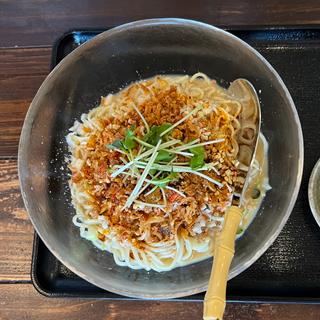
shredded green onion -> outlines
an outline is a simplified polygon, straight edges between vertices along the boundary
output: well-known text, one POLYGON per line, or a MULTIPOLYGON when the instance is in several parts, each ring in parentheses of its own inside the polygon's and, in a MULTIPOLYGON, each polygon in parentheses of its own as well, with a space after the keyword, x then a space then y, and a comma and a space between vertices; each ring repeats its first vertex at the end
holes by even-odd
POLYGON ((146 120, 142 114, 133 102, 132 105, 134 109, 138 114, 140 117, 146 128, 147 132, 151 131, 150 130, 149 126, 146 120))
POLYGON ((190 149, 190 150, 197 147, 202 146, 218 143, 225 141, 225 139, 223 138, 219 139, 218 139, 204 142, 196 144, 191 145, 187 146, 189 145, 184 145, 176 148, 176 150, 180 151, 188 149, 190 149))
MULTIPOLYGON (((199 176, 220 187, 224 186, 223 185, 223 184, 216 180, 198 171, 203 170, 208 170, 208 167, 204 168, 201 168, 201 169, 197 171, 187 167, 177 166, 162 165, 154 164, 150 167, 153 169, 164 171, 172 172, 176 172, 183 173, 183 172, 187 173, 191 173, 199 176)), ((135 165, 139 168, 146 168, 146 165, 143 163, 142 165, 140 162, 135 165)))
POLYGON ((158 154, 158 150, 161 143, 161 138, 154 149, 152 156, 149 161, 136 185, 131 194, 128 198, 125 204, 124 208, 126 208, 130 207, 134 200, 138 197, 140 188, 142 187, 143 183, 151 168, 158 154))
POLYGON ((166 134, 171 131, 176 127, 179 125, 195 113, 199 111, 202 107, 203 106, 199 106, 194 109, 188 114, 174 124, 172 125, 167 129, 160 134, 160 137, 164 136, 166 134))
POLYGON ((201 142, 199 138, 184 144, 181 140, 170 137, 169 132, 200 110, 203 106, 198 106, 174 124, 167 123, 157 126, 150 127, 138 108, 133 103, 133 107, 142 119, 147 132, 142 138, 136 137, 134 133, 134 127, 127 129, 123 140, 117 140, 106 147, 125 155, 119 158, 123 164, 113 166, 114 171, 110 174, 112 178, 116 177, 121 174, 125 175, 124 180, 130 177, 137 179, 136 185, 127 200, 123 208, 129 208, 132 204, 150 206, 162 209, 167 203, 165 189, 175 192, 181 196, 186 197, 184 193, 168 185, 178 177, 178 173, 189 173, 197 175, 222 188, 222 183, 200 171, 205 171, 214 170, 217 175, 219 173, 212 163, 205 164, 205 151, 204 146, 224 141, 226 139, 218 139, 209 141, 201 142), (150 185, 151 189, 145 195, 152 194, 158 187, 161 191, 164 205, 151 204, 139 201, 138 198, 150 185), (184 161, 176 161, 178 155, 185 157, 188 162, 184 161))

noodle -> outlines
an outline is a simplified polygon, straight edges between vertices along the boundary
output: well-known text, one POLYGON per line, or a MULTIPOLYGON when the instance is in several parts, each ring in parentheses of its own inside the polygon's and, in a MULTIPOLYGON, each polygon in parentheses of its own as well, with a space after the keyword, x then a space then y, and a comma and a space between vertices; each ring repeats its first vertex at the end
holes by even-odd
MULTIPOLYGON (((76 213, 72 221, 80 230, 81 237, 89 240, 98 248, 112 253, 116 264, 136 269, 166 271, 204 259, 212 255, 213 243, 213 232, 221 228, 225 211, 244 182, 244 176, 240 173, 248 170, 256 129, 257 112, 246 99, 239 101, 228 91, 202 73, 197 73, 192 76, 158 76, 132 84, 115 94, 102 97, 100 105, 81 116, 81 122, 76 121, 66 138, 71 154, 69 165, 72 175, 70 182, 71 197, 76 213)), ((243 200, 247 209, 246 218, 242 224, 242 230, 249 224, 269 187, 267 175, 267 143, 261 134, 258 148, 260 152, 255 161, 255 170, 251 171, 249 191, 259 186, 261 198, 252 200, 248 190, 243 200)))

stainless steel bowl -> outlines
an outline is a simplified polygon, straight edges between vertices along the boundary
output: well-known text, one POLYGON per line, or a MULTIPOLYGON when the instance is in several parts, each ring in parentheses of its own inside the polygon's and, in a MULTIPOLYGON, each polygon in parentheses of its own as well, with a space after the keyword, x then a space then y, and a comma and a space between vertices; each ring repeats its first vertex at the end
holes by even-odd
POLYGON ((71 220, 74 211, 70 203, 70 196, 67 186, 68 178, 64 162, 67 150, 64 138, 75 119, 98 103, 100 96, 113 92, 133 81, 163 73, 190 74, 201 71, 218 80, 232 81, 237 78, 247 78, 260 93, 262 116, 262 130, 270 144, 269 155, 269 172, 272 189, 267 195, 258 214, 246 232, 236 243, 236 254, 231 268, 230 279, 246 269, 260 257, 274 241, 288 219, 296 199, 300 184, 303 164, 303 140, 299 118, 290 94, 279 76, 269 63, 255 50, 234 36, 220 29, 195 21, 176 19, 154 19, 130 23, 107 31, 81 46, 65 58, 50 74, 41 86, 32 103, 26 117, 21 136, 19 150, 19 174, 23 198, 31 220, 38 234, 54 255, 76 274, 101 288, 127 296, 156 299, 186 296, 206 290, 211 268, 211 259, 165 273, 137 271, 115 265, 111 254, 95 249, 90 242, 80 238, 78 228, 74 227, 71 220))
POLYGON ((315 165, 312 171, 309 181, 308 190, 308 194, 309 204, 313 215, 315 219, 319 226, 320 226, 320 158, 315 165))

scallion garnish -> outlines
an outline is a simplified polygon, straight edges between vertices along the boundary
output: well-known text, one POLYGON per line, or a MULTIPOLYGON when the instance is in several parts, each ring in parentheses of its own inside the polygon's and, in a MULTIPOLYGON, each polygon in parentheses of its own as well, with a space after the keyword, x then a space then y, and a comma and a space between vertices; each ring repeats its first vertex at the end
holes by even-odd
POLYGON ((138 180, 126 202, 123 209, 130 207, 134 203, 137 205, 151 206, 162 209, 163 205, 144 203, 138 200, 141 194, 148 195, 160 188, 163 198, 164 206, 167 202, 165 189, 170 190, 183 197, 187 197, 184 193, 168 185, 179 178, 179 173, 190 173, 198 176, 220 187, 224 185, 210 176, 201 172, 213 170, 215 173, 219 173, 212 163, 205 163, 205 157, 206 155, 204 146, 224 141, 224 139, 218 139, 209 141, 201 142, 199 138, 187 143, 181 141, 170 136, 170 131, 201 109, 202 107, 198 106, 177 122, 173 124, 167 123, 157 126, 155 125, 150 127, 138 109, 134 107, 142 119, 147 131, 145 135, 141 137, 136 137, 134 126, 126 130, 123 140, 117 140, 107 146, 110 149, 126 155, 127 159, 123 157, 120 158, 123 164, 114 166, 110 177, 114 178, 121 174, 138 180), (177 159, 178 155, 188 159, 178 160, 177 159), (150 186, 150 191, 143 193, 150 186))
POLYGON ((159 139, 164 135, 163 133, 167 131, 167 129, 171 127, 172 125, 169 123, 165 123, 159 126, 153 126, 151 127, 149 132, 144 136, 144 141, 154 146, 158 143, 159 139))
POLYGON ((195 170, 200 168, 203 167, 204 163, 205 154, 205 150, 203 146, 196 146, 198 147, 193 147, 188 150, 194 155, 190 160, 190 167, 195 170))
POLYGON ((153 151, 153 153, 144 170, 141 176, 131 194, 128 198, 125 204, 124 208, 130 207, 133 202, 139 194, 139 191, 143 184, 145 179, 149 172, 158 154, 158 149, 161 143, 161 139, 160 139, 157 144, 153 151))
POLYGON ((134 139, 134 132, 132 127, 131 129, 127 129, 126 132, 124 140, 123 145, 127 150, 130 150, 136 147, 137 143, 134 139))

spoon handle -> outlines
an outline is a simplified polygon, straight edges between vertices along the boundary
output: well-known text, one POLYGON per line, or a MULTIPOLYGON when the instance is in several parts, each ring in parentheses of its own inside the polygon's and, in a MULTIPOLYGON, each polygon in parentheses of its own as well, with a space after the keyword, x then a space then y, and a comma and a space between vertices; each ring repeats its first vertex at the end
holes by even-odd
POLYGON ((227 211, 225 215, 225 219, 221 233, 217 237, 215 248, 215 252, 210 279, 204 301, 204 309, 203 320, 222 320, 226 302, 226 287, 229 270, 234 254, 236 233, 242 217, 242 210, 232 205, 227 211))

